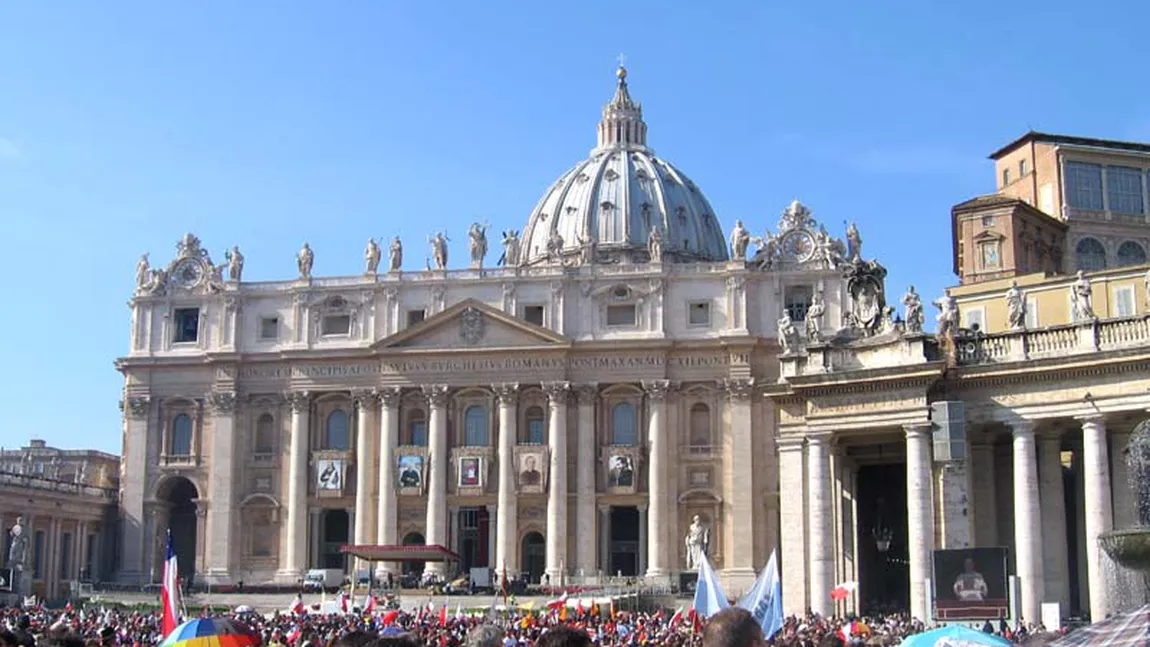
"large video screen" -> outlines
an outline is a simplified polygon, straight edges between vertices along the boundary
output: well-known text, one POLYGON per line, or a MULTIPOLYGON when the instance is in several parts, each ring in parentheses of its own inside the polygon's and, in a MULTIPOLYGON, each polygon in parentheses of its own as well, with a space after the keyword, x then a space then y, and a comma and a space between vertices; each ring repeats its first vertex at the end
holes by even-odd
POLYGON ((1009 603, 1007 561, 1007 549, 1002 547, 971 548, 934 551, 934 599, 935 619, 947 621, 1009 618, 1009 603))

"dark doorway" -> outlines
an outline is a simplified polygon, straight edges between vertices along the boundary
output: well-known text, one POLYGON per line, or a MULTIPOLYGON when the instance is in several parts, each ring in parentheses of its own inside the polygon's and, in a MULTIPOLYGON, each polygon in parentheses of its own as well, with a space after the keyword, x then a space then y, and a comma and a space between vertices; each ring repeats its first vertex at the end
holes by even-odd
POLYGON ((537 532, 529 532, 522 538, 522 554, 521 561, 523 574, 529 582, 534 583, 540 582, 546 566, 546 549, 543 535, 537 532))
POLYGON ((610 575, 639 576, 639 530, 640 520, 638 508, 634 507, 611 507, 609 522, 610 533, 609 537, 610 575))
POLYGON ((880 465, 867 465, 860 467, 858 475, 858 498, 859 592, 862 614, 890 611, 906 611, 910 604, 906 476, 905 463, 880 465))
MULTIPOLYGON (((406 561, 402 563, 402 571, 404 575, 413 575, 417 576, 421 575, 425 567, 425 562, 418 562, 406 561)), ((422 534, 415 532, 411 532, 403 537, 402 544, 406 546, 411 545, 425 545, 425 539, 422 534)))
POLYGON ((472 567, 485 567, 489 565, 488 545, 490 528, 488 512, 485 506, 479 507, 461 508, 458 514, 459 532, 459 545, 456 550, 460 553, 462 573, 468 573, 472 567))
POLYGON ((350 521, 348 512, 344 510, 327 510, 322 516, 320 558, 320 567, 323 568, 347 570, 347 562, 346 555, 341 552, 340 547, 349 543, 350 533, 350 521))
MULTIPOLYGON (((177 556, 180 579, 185 582, 194 581, 196 547, 197 543, 197 532, 196 501, 199 497, 197 487, 184 477, 175 477, 167 481, 159 498, 170 505, 169 511, 168 528, 171 533, 173 548, 177 556)), ((166 544, 161 550, 166 552, 166 544)), ((164 560, 164 555, 160 555, 160 560, 164 560)), ((161 533, 165 530, 159 529, 161 533)))

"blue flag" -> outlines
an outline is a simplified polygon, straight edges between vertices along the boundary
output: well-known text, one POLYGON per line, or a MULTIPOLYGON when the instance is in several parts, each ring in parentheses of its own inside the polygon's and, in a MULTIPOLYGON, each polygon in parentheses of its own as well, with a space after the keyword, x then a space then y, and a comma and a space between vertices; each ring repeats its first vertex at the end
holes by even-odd
POLYGON ((775 552, 773 550, 767 564, 752 589, 739 601, 738 606, 752 613, 763 629, 764 638, 769 639, 782 628, 784 620, 782 605, 782 592, 775 552))
POLYGON ((692 607, 698 617, 707 618, 730 606, 727 598, 707 558, 703 554, 698 570, 698 578, 692 607))

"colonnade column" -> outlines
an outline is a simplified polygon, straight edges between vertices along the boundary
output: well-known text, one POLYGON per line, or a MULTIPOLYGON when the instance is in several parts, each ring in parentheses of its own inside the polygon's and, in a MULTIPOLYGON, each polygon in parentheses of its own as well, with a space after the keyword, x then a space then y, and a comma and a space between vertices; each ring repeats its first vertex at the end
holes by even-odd
POLYGON ((576 548, 575 569, 580 576, 592 575, 596 570, 596 535, 594 531, 596 518, 595 453, 595 405, 597 397, 597 387, 593 385, 582 385, 577 388, 577 424, 576 509, 576 526, 579 530, 576 534, 576 548))
MULTIPOLYGON (((376 394, 380 402, 379 437, 379 465, 378 482, 379 496, 377 506, 377 544, 392 545, 398 544, 397 530, 398 511, 395 470, 396 466, 395 451, 398 446, 399 432, 399 407, 400 391, 397 387, 380 389, 376 394)), ((381 573, 398 572, 398 565, 392 562, 382 562, 379 569, 381 573)))
POLYGON ((1027 419, 1011 423, 1013 435, 1013 468, 1014 522, 1016 569, 1020 591, 1020 614, 1022 619, 1028 622, 1037 622, 1040 618, 1040 607, 1044 592, 1041 529, 1041 515, 1038 485, 1034 424, 1027 419))
MULTIPOLYGON (((444 385, 426 385, 422 389, 428 401, 430 411, 429 420, 429 472, 426 520, 426 544, 431 545, 447 546, 446 491, 448 462, 447 425, 447 415, 446 408, 448 387, 444 385)), ((426 570, 437 575, 445 575, 445 564, 441 562, 429 562, 426 566, 426 570)))
POLYGON ((800 616, 806 611, 806 566, 804 486, 803 477, 804 442, 802 436, 780 438, 777 442, 779 457, 779 516, 781 551, 780 573, 783 590, 783 611, 788 616, 800 616))
POLYGON ((825 617, 833 611, 831 596, 834 569, 831 506, 831 488, 829 468, 829 446, 832 434, 826 432, 809 434, 807 450, 808 466, 808 526, 810 531, 809 544, 810 549, 809 564, 810 607, 813 612, 825 617))
POLYGON ((286 582, 293 583, 302 577, 306 568, 307 554, 307 519, 308 461, 310 406, 310 395, 306 392, 294 392, 287 395, 291 410, 291 425, 289 447, 287 522, 283 529, 287 536, 284 557, 277 577, 286 582))
POLYGON ((210 583, 230 583, 234 500, 235 465, 235 392, 212 392, 208 397, 212 419, 210 480, 208 486, 208 498, 211 503, 208 527, 210 535, 207 539, 207 553, 208 569, 205 575, 210 583))
POLYGON ((756 577, 756 569, 762 567, 755 564, 755 536, 763 531, 756 527, 756 507, 760 504, 759 497, 749 493, 756 492, 754 461, 755 455, 752 427, 752 406, 754 390, 754 379, 727 379, 723 384, 726 393, 729 418, 729 434, 723 434, 724 478, 723 488, 724 534, 728 539, 723 557, 723 571, 729 585, 736 591, 749 589, 756 577))
POLYGON ((1061 431, 1051 430, 1041 435, 1039 466, 1042 533, 1043 537, 1044 588, 1047 601, 1059 601, 1062 610, 1068 611, 1070 602, 1069 585, 1068 545, 1066 527, 1065 494, 1061 458, 1061 431))
POLYGON ((1105 421, 1101 415, 1080 417, 1083 435, 1083 459, 1085 518, 1085 541, 1091 622, 1102 621, 1113 610, 1104 565, 1107 559, 1098 542, 1099 536, 1113 528, 1112 503, 1110 487, 1107 435, 1105 421))
POLYGON ((932 509, 933 502, 932 485, 932 428, 929 421, 905 426, 908 530, 908 543, 911 616, 927 622, 929 592, 926 587, 926 580, 932 571, 932 555, 934 531, 932 509))
POLYGON ((666 466, 666 440, 665 417, 666 399, 669 388, 669 382, 665 380, 653 380, 642 383, 648 397, 649 416, 648 425, 648 488, 646 566, 646 577, 653 578, 664 577, 668 574, 666 556, 667 551, 665 539, 668 531, 665 515, 667 503, 666 466))
POLYGON ((353 394, 356 415, 356 485, 353 542, 360 545, 372 543, 370 527, 371 492, 371 480, 374 454, 371 441, 370 414, 376 399, 375 393, 369 392, 357 392, 353 394))
POLYGON ((518 522, 515 477, 514 453, 518 435, 517 428, 517 416, 518 384, 501 384, 493 387, 498 399, 499 413, 498 476, 498 516, 496 517, 495 566, 502 581, 504 573, 513 574, 518 571, 518 554, 516 550, 517 528, 518 522))
POLYGON ((546 549, 546 572, 552 585, 560 585, 565 567, 568 532, 567 517, 567 443, 566 432, 567 400, 570 387, 569 382, 550 382, 542 385, 549 398, 549 425, 548 442, 550 453, 549 471, 546 549))

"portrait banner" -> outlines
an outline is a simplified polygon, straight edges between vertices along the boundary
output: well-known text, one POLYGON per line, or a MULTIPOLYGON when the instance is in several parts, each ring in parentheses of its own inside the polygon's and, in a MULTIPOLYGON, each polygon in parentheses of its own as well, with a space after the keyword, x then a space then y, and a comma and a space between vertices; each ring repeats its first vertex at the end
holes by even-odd
POLYGON ((342 491, 344 487, 344 481, 346 466, 346 461, 343 459, 320 459, 316 461, 316 488, 317 492, 329 493, 342 491))
POLYGON ((935 550, 933 557, 934 575, 935 619, 944 621, 983 620, 1009 618, 1007 549, 1002 547, 941 550, 935 550))

